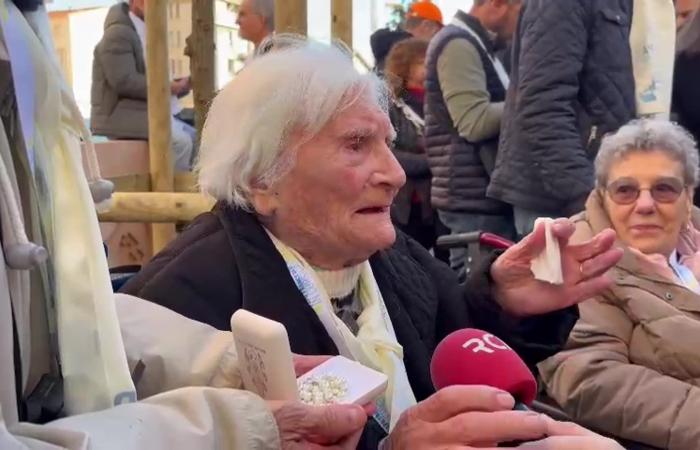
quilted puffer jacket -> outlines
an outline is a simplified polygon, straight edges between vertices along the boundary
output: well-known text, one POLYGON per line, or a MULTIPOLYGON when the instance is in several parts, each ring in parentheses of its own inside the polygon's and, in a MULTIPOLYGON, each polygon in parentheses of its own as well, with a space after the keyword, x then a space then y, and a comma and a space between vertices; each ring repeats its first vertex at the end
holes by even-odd
POLYGON ((629 42, 633 0, 529 0, 524 3, 514 41, 511 82, 507 97, 496 167, 488 191, 488 195, 521 208, 570 215, 583 209, 584 202, 593 187, 593 161, 602 135, 615 130, 635 116, 634 82, 629 42))

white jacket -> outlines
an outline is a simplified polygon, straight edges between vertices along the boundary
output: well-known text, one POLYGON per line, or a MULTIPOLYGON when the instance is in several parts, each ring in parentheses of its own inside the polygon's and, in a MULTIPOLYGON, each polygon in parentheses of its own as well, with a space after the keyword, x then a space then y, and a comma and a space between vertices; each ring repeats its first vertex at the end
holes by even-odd
MULTIPOLYGON (((6 426, 0 413, 0 449, 68 449, 72 450, 103 449, 165 450, 192 449, 277 449, 280 445, 276 424, 264 401, 249 392, 221 387, 236 387, 240 385, 231 333, 219 331, 207 325, 193 321, 152 303, 133 297, 117 294, 115 300, 130 368, 140 361, 146 366, 137 387, 141 401, 98 412, 70 417, 44 425, 22 423, 6 426)), ((0 353, 0 367, 13 367, 13 353, 0 353)), ((12 326, 10 316, 0 316, 0 331, 12 326)), ((0 302, 9 302, 7 290, 0 284, 0 302)), ((0 380, 1 385, 14 387, 14 378, 0 380)), ((17 407, 2 403, 2 411, 17 407)), ((0 343, 0 348, 7 348, 5 343, 0 343)))

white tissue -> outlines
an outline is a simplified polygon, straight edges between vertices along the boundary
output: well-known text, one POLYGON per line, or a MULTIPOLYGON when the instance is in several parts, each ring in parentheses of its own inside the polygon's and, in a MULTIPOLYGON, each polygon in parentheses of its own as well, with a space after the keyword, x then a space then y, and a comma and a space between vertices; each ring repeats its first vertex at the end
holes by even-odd
POLYGON ((553 284, 563 284, 563 278, 561 262, 561 254, 558 240, 554 236, 552 230, 553 219, 549 218, 538 218, 535 222, 535 230, 540 223, 544 223, 545 227, 546 245, 543 251, 531 261, 531 270, 535 279, 547 282, 553 284))

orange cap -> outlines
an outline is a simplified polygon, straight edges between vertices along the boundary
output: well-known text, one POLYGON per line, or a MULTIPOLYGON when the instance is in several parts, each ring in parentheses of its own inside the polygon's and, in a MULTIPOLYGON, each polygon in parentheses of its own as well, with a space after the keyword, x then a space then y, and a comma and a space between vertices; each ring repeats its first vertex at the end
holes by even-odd
POLYGON ((442 13, 438 6, 431 2, 426 0, 414 2, 410 7, 406 15, 407 18, 417 18, 434 21, 442 24, 442 13))

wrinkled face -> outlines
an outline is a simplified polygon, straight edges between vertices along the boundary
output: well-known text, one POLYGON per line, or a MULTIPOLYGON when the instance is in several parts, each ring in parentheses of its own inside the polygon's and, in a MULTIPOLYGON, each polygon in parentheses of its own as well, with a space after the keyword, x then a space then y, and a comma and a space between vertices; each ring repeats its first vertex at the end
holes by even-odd
POLYGON ((264 17, 256 13, 252 7, 251 0, 243 0, 239 8, 236 23, 239 27, 239 36, 244 39, 254 43, 256 45, 262 41, 268 33, 264 17))
POLYGON ((298 148, 294 165, 290 172, 271 188, 275 193, 265 200, 269 205, 267 216, 261 218, 278 237, 301 253, 310 263, 326 269, 337 269, 364 261, 377 251, 389 247, 395 241, 395 231, 390 218, 390 206, 398 190, 405 183, 405 175, 389 147, 393 132, 388 116, 370 101, 358 100, 329 123, 314 137, 298 148))
POLYGON ((681 229, 689 219, 692 203, 693 188, 684 185, 682 164, 661 151, 652 152, 633 152, 612 165, 609 172, 608 185, 605 191, 605 208, 620 239, 627 245, 635 248, 647 254, 658 253, 669 256, 677 246, 681 229))
POLYGON ((679 29, 691 18, 693 14, 700 6, 700 0, 676 0, 675 8, 676 10, 676 21, 677 29, 679 29))

